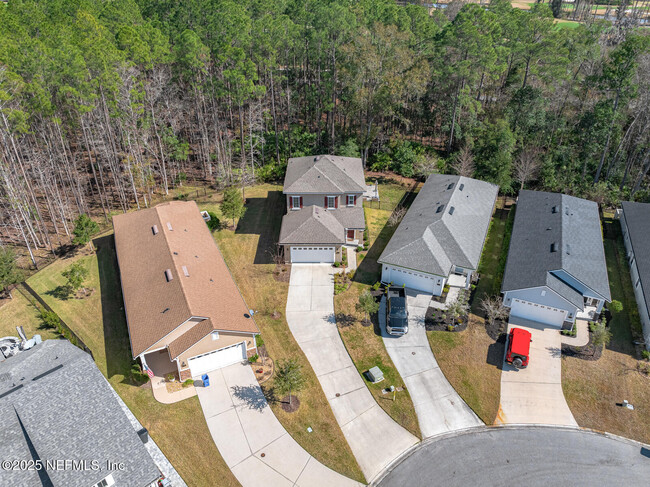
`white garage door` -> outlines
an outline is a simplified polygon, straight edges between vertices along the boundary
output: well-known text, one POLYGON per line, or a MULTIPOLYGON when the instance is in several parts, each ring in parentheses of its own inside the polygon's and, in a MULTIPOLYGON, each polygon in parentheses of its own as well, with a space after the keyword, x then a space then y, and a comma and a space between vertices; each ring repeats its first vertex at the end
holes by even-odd
POLYGON ((567 311, 560 309, 541 305, 517 299, 512 299, 511 316, 515 316, 555 326, 561 327, 566 318, 567 311))
POLYGON ((307 246, 303 247, 291 247, 291 263, 333 263, 335 260, 335 247, 331 246, 307 246))
POLYGON ((246 353, 245 342, 240 343, 211 352, 191 358, 187 361, 193 377, 199 376, 207 372, 239 362, 246 359, 246 353))
POLYGON ((391 282, 396 286, 400 286, 404 285, 409 288, 429 293, 433 293, 435 287, 438 281, 441 281, 442 278, 417 272, 390 266, 385 266, 382 271, 382 281, 390 283, 391 282))

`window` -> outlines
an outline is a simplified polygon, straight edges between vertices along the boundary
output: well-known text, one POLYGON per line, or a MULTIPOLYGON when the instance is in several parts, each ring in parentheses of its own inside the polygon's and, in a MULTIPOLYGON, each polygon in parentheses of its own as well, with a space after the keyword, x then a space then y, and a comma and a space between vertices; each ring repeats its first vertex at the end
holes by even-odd
POLYGON ((347 195, 347 205, 350 206, 354 206, 356 201, 356 196, 354 195, 347 195))
POLYGON ((327 207, 328 209, 332 209, 336 208, 336 196, 327 196, 327 207))
POLYGON ((300 209, 301 207, 301 197, 299 196, 292 196, 291 199, 291 209, 300 209))
POLYGON ((93 485, 92 487, 110 487, 116 484, 111 473, 108 476, 103 479, 99 482, 93 485))
POLYGON ((214 331, 211 333, 211 337, 213 341, 219 339, 219 333, 218 331, 214 331))

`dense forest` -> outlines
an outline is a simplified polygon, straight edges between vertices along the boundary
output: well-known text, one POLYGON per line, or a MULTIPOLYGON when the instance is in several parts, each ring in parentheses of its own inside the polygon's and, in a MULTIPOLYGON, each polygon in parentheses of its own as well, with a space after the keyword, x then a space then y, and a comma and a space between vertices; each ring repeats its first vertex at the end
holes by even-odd
POLYGON ((219 188, 281 178, 288 157, 323 152, 361 156, 368 170, 391 170, 408 177, 421 177, 433 171, 454 172, 496 182, 504 193, 515 193, 524 186, 581 195, 610 205, 622 199, 648 200, 650 192, 650 37, 645 29, 596 20, 571 29, 555 24, 550 5, 539 2, 526 11, 512 8, 506 0, 480 5, 454 0, 447 9, 431 11, 416 5, 399 5, 393 0, 11 0, 0 7, 0 244, 36 249, 53 248, 72 234, 72 221, 83 212, 106 218, 112 213, 147 206, 155 194, 166 194, 176 186, 195 181, 219 188))

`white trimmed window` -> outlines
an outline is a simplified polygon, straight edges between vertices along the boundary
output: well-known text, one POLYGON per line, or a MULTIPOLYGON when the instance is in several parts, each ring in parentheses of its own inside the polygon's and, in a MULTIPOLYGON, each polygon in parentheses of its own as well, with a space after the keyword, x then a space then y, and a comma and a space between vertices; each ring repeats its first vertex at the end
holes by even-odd
POLYGON ((300 209, 301 207, 301 197, 299 196, 291 196, 291 209, 300 209))
POLYGON ((335 209, 336 207, 336 196, 327 196, 327 208, 330 209, 335 209))
POLYGON ((347 195, 347 206, 354 206, 355 204, 355 195, 347 195))

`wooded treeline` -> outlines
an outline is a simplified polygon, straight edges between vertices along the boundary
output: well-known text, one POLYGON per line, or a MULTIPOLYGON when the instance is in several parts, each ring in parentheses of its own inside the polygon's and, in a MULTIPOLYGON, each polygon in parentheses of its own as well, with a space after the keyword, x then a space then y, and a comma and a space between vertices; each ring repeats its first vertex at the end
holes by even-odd
POLYGON ((548 4, 535 4, 530 11, 515 10, 505 0, 495 0, 487 6, 469 4, 432 13, 417 5, 398 6, 393 0, 64 0, 13 0, 0 9, 0 243, 36 248, 53 247, 71 235, 71 223, 81 212, 105 217, 133 206, 146 207, 154 194, 163 194, 190 178, 220 187, 282 177, 287 157, 325 152, 362 156, 368 167, 419 176, 435 170, 464 173, 495 182, 507 193, 528 186, 583 195, 602 201, 647 197, 650 165, 650 69, 649 38, 645 32, 600 22, 569 29, 556 27, 548 4))

